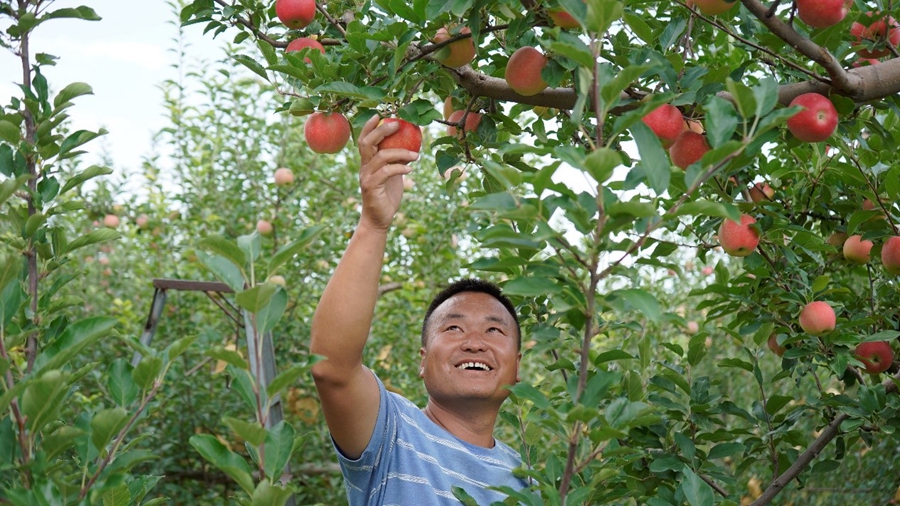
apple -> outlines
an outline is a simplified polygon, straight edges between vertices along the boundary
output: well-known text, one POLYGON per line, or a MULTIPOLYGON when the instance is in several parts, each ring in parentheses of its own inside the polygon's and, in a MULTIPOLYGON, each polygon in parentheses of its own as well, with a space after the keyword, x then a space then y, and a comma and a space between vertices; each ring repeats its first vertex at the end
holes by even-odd
POLYGON ((681 112, 678 108, 670 104, 663 104, 644 116, 642 120, 657 136, 661 141, 666 149, 672 145, 684 129, 685 122, 681 112))
POLYGON ((765 200, 771 201, 775 194, 775 190, 770 187, 768 183, 755 183, 749 190, 749 194, 753 203, 759 203, 765 200))
POLYGON ((819 142, 828 139, 836 129, 838 122, 838 114, 832 102, 826 97, 817 93, 805 93, 794 98, 790 103, 790 107, 799 106, 805 108, 787 120, 787 127, 794 136, 805 142, 819 142))
POLYGON ((704 136, 691 130, 681 132, 669 149, 669 153, 673 163, 680 168, 685 169, 702 158, 704 154, 711 149, 704 136))
POLYGON ((547 9, 547 13, 554 25, 561 28, 566 29, 578 28, 580 24, 573 16, 563 9, 557 8, 547 9))
POLYGON ((315 0, 276 0, 275 5, 276 15, 285 26, 291 29, 301 29, 310 24, 315 16, 316 10, 316 4, 315 0))
POLYGON ((739 222, 728 219, 723 220, 718 231, 718 240, 724 251, 728 254, 733 256, 742 257, 750 255, 757 247, 760 239, 758 230, 752 226, 757 221, 752 216, 746 215, 741 215, 739 222))
POLYGON ((882 264, 889 273, 895 275, 900 275, 900 236, 892 236, 884 244, 881 251, 882 264))
POLYGON ((535 95, 546 89, 548 85, 541 76, 541 72, 548 62, 547 58, 534 47, 526 46, 516 50, 510 58, 505 69, 505 80, 512 89, 521 95, 526 96, 535 95))
POLYGON ((705 266, 701 271, 701 272, 704 276, 708 276, 713 274, 715 269, 711 266, 705 266))
POLYGON ((767 345, 769 349, 779 357, 783 356, 787 348, 779 344, 777 338, 777 334, 772 334, 767 341, 767 345))
POLYGON ((854 356, 864 364, 866 372, 870 374, 879 374, 889 369, 893 363, 894 355, 891 345, 885 341, 873 341, 859 344, 854 351, 854 356))
POLYGON ((401 126, 396 132, 384 138, 378 145, 378 149, 404 149, 414 152, 419 152, 421 148, 422 138, 422 133, 420 127, 404 120, 397 118, 387 118, 382 120, 379 124, 384 123, 398 122, 401 126))
POLYGON ((843 252, 844 258, 851 262, 858 264, 865 264, 869 262, 870 258, 870 253, 873 246, 873 242, 869 240, 862 240, 861 235, 852 235, 846 239, 843 245, 843 252))
POLYGON ((809 26, 815 28, 826 28, 837 24, 844 19, 849 12, 850 7, 852 6, 853 0, 796 0, 797 12, 800 19, 809 26))
POLYGON ((102 220, 103 226, 110 228, 116 228, 120 225, 120 220, 118 216, 114 214, 106 214, 102 220))
MULTIPOLYGON (((413 178, 407 175, 403 175, 403 187, 405 191, 411 191, 415 186, 415 182, 413 178)), ((396 224, 398 224, 399 220, 397 215, 395 215, 394 222, 396 224)))
POLYGON ((345 146, 351 135, 351 127, 345 116, 340 113, 330 113, 316 112, 309 116, 304 126, 304 136, 311 150, 317 153, 337 153, 345 146))
POLYGON ((256 227, 257 230, 260 235, 267 236, 271 235, 273 233, 274 229, 273 225, 268 221, 262 219, 257 222, 256 227))
MULTIPOLYGON (((437 51, 434 56, 442 65, 453 68, 461 67, 471 62, 475 58, 476 50, 471 36, 453 42, 437 51)), ((442 27, 436 33, 432 41, 437 44, 445 41, 458 34, 451 34, 447 27, 442 27)), ((471 30, 468 27, 464 27, 459 30, 459 34, 471 34, 471 30)))
POLYGON ((274 174, 274 181, 277 186, 284 186, 292 184, 294 181, 294 174, 292 170, 288 168, 277 168, 274 174))
MULTIPOLYGON (((481 120, 481 114, 471 111, 466 116, 465 123, 463 127, 463 132, 472 132, 476 131, 481 120)), ((454 111, 448 118, 449 122, 458 124, 462 119, 465 111, 454 111)), ((458 134, 458 128, 454 125, 448 125, 447 131, 447 135, 457 137, 455 136, 463 137, 458 134)))
POLYGON ((848 237, 846 233, 842 232, 834 232, 826 239, 826 243, 837 248, 842 248, 844 243, 848 237))
POLYGON ((691 0, 703 14, 712 16, 724 13, 730 10, 740 3, 736 0, 731 1, 721 0, 691 0))
POLYGON ((445 100, 443 106, 443 114, 444 120, 447 120, 454 111, 452 97, 448 96, 445 100))
POLYGON ((699 332, 699 324, 695 321, 688 321, 686 325, 686 333, 693 335, 699 332))
POLYGON ((857 68, 867 66, 875 65, 881 63, 881 61, 877 59, 873 58, 863 58, 861 57, 851 64, 852 67, 857 68))
POLYGON ((828 303, 821 301, 815 301, 806 305, 802 310, 799 316, 799 324, 804 331, 815 336, 821 336, 835 329, 836 323, 836 316, 833 309, 828 303))
MULTIPOLYGON (((900 42, 900 28, 894 18, 887 16, 877 20, 866 26, 859 22, 855 22, 851 25, 850 32, 856 39, 857 46, 861 44, 865 41, 881 42, 878 46, 886 46, 882 43, 886 38, 895 48, 900 42), (890 24, 890 30, 887 29, 890 24)), ((886 47, 878 49, 859 48, 857 52, 861 58, 879 58, 890 55, 890 50, 886 47)), ((880 14, 870 11, 865 14, 870 18, 880 14)))
POLYGON ((273 275, 268 278, 268 282, 276 285, 284 287, 286 285, 286 281, 284 277, 280 275, 273 275))
MULTIPOLYGON (((325 52, 325 48, 321 43, 314 39, 306 37, 303 37, 292 40, 286 47, 285 52, 292 52, 299 51, 306 48, 314 48, 319 50, 323 55, 325 52)), ((304 57, 304 62, 308 64, 312 62, 308 57, 304 57)))
POLYGON ((146 214, 140 214, 135 220, 136 225, 141 229, 145 229, 149 224, 150 219, 149 218, 146 214))
POLYGON ((701 122, 697 120, 692 119, 688 119, 684 121, 683 130, 690 130, 700 134, 703 134, 705 131, 703 126, 701 122))

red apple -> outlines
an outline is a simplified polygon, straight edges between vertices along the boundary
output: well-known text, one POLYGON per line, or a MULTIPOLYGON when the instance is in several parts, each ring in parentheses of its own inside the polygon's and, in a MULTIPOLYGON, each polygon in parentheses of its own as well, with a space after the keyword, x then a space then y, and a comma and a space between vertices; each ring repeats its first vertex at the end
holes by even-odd
POLYGON ((767 345, 769 349, 779 357, 783 356, 787 348, 782 345, 778 344, 777 335, 773 334, 767 339, 767 345))
POLYGON ((835 329, 836 323, 836 316, 833 309, 828 303, 821 301, 815 301, 806 305, 802 310, 799 316, 799 324, 804 331, 815 336, 821 336, 835 329))
POLYGON ((110 228, 116 228, 120 225, 120 220, 118 216, 114 214, 106 214, 103 219, 103 226, 110 228))
MULTIPOLYGON (((324 46, 316 40, 308 37, 302 37, 293 40, 288 44, 285 50, 287 52, 294 52, 306 48, 314 48, 319 50, 323 55, 325 52, 324 46)), ((304 57, 304 62, 308 64, 312 62, 308 57, 304 57)))
POLYGON ((339 113, 331 113, 315 112, 308 117, 304 126, 304 136, 311 150, 317 153, 337 153, 345 146, 351 135, 351 127, 346 117, 339 113))
POLYGON ((646 115, 642 118, 643 122, 658 136, 666 149, 672 145, 684 129, 685 122, 681 112, 678 108, 670 104, 663 104, 646 115))
MULTIPOLYGON (((472 132, 476 131, 481 120, 481 114, 471 111, 466 116, 465 123, 463 127, 463 132, 472 132)), ((459 123, 461 121, 465 111, 454 111, 448 118, 449 122, 459 123)), ((454 136, 458 136, 458 127, 449 124, 447 130, 447 135, 454 136)))
POLYGON ((149 224, 150 220, 148 216, 145 214, 140 214, 135 220, 136 225, 141 229, 145 229, 149 224))
POLYGON ((730 10, 740 3, 736 0, 731 1, 719 0, 691 0, 703 14, 712 16, 724 13, 730 10))
POLYGON ((752 216, 746 215, 741 215, 740 223, 727 219, 723 220, 718 231, 718 240, 724 251, 728 254, 734 256, 742 257, 750 255, 757 247, 760 239, 758 230, 751 225, 757 222, 752 216))
POLYGON ((882 248, 881 254, 882 264, 889 273, 895 275, 900 275, 900 236, 893 236, 886 241, 882 248))
POLYGON ((422 133, 420 127, 399 118, 387 118, 382 120, 382 123, 398 122, 401 126, 396 132, 383 139, 378 145, 378 149, 404 149, 414 152, 419 152, 421 148, 422 138, 422 133))
POLYGON ((861 235, 852 235, 846 239, 843 245, 843 252, 844 258, 851 262, 858 264, 865 264, 869 262, 870 258, 870 253, 873 246, 873 242, 869 240, 862 240, 861 235))
POLYGON ((443 106, 443 116, 446 121, 454 111, 453 107, 452 98, 448 96, 445 100, 443 106))
POLYGON ((834 232, 826 239, 826 243, 837 248, 842 248, 844 243, 848 237, 846 233, 842 232, 834 232))
POLYGON ((768 183, 755 183, 749 190, 749 194, 753 203, 759 203, 763 201, 771 201, 775 194, 775 190, 770 187, 768 183))
POLYGON ((853 3, 853 0, 796 0, 797 12, 800 19, 809 26, 815 28, 826 28, 837 24, 844 19, 853 3))
POLYGON ((563 9, 557 8, 547 9, 547 13, 554 25, 564 29, 570 29, 577 28, 580 26, 579 22, 572 17, 568 12, 563 9))
POLYGON ((541 71, 548 64, 548 59, 534 47, 524 46, 515 51, 508 61, 505 71, 505 79, 510 87, 519 94, 525 96, 535 95, 546 89, 548 85, 541 76, 541 71))
MULTIPOLYGON (((879 42, 878 47, 885 46, 884 42, 886 38, 895 48, 900 42, 900 28, 894 18, 869 11, 865 14, 870 18, 874 16, 882 16, 867 26, 855 21, 851 26, 850 32, 856 39, 857 46, 865 41, 879 42), (888 24, 891 28, 888 31, 888 24)), ((875 49, 863 48, 856 50, 860 57, 865 58, 879 58, 890 55, 890 50, 886 47, 875 49)))
POLYGON ((686 333, 692 335, 698 333, 700 328, 698 322, 691 320, 693 321, 688 321, 686 325, 686 333))
POLYGON ((294 181, 294 174, 292 170, 288 168, 277 168, 274 174, 274 181, 277 186, 284 186, 292 184, 294 181))
MULTIPOLYGON (((456 41, 445 46, 435 53, 435 58, 442 64, 448 67, 454 68, 461 67, 469 63, 474 59, 476 52, 473 39, 470 36, 456 41)), ((442 26, 437 32, 433 40, 434 43, 441 43, 451 38, 451 32, 446 28, 442 26)), ((459 30, 459 34, 471 34, 471 30, 466 26, 459 30)), ((452 36, 458 35, 454 33, 452 36)))
POLYGON ((690 130, 695 132, 701 134, 705 133, 704 127, 700 121, 692 119, 688 119, 684 121, 683 130, 690 130))
POLYGON ((265 220, 259 220, 256 225, 256 229, 260 235, 267 236, 271 235, 274 230, 273 225, 269 221, 265 220))
POLYGON ((710 150, 710 147, 704 136, 691 130, 686 130, 681 133, 669 149, 669 153, 673 163, 680 168, 685 169, 702 158, 704 154, 710 150))
POLYGON ((276 0, 275 5, 276 15, 283 24, 290 29, 301 29, 309 25, 315 16, 316 10, 316 4, 315 0, 276 0))
POLYGON ((864 364, 866 372, 870 374, 879 374, 889 369, 893 363, 894 355, 891 345, 885 341, 874 341, 870 342, 865 342, 858 345, 854 352, 854 356, 864 364))
POLYGON ((817 93, 805 93, 794 98, 790 104, 791 107, 798 106, 805 108, 787 120, 787 127, 794 136, 805 142, 819 142, 828 139, 836 129, 838 122, 838 114, 832 102, 826 97, 817 93))

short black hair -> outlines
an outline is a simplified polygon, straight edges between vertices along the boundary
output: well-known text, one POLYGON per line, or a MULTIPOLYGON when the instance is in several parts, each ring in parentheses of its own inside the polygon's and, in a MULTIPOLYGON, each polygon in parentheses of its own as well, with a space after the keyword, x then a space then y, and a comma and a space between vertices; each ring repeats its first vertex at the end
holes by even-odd
POLYGON ((506 309, 512 317, 516 326, 516 332, 517 348, 521 349, 521 329, 517 313, 515 307, 507 296, 504 294, 499 286, 491 282, 485 280, 474 278, 466 278, 455 282, 446 287, 433 298, 427 310, 423 321, 421 335, 421 340, 423 347, 426 343, 426 332, 430 318, 434 311, 443 303, 458 293, 467 292, 478 292, 487 294, 492 296, 500 302, 506 309))

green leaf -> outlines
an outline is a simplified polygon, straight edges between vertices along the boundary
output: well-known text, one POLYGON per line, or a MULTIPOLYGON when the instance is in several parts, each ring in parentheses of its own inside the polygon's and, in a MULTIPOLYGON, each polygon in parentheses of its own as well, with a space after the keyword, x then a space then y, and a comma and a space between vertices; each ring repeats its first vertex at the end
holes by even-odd
POLYGON ((291 425, 281 421, 269 430, 265 440, 265 458, 264 467, 266 476, 274 481, 280 478, 283 473, 292 453, 295 431, 291 425))
POLYGON ((823 291, 828 285, 830 281, 830 275, 821 275, 817 276, 811 286, 811 292, 814 294, 823 291))
POLYGON ((622 17, 624 10, 622 2, 620 1, 602 0, 604 1, 597 1, 587 2, 587 13, 584 25, 589 32, 597 34, 604 34, 615 21, 622 17))
POLYGON ((11 122, 4 120, 0 120, 0 139, 13 145, 17 145, 21 139, 21 132, 18 126, 11 122))
POLYGON ((224 237, 220 235, 211 235, 202 239, 197 243, 197 247, 201 249, 206 250, 219 255, 233 264, 242 272, 247 263, 247 258, 244 252, 234 243, 228 240, 224 237))
POLYGON ((302 229, 297 239, 279 249, 272 258, 269 263, 267 269, 267 275, 271 276, 276 273, 278 269, 290 260, 297 254, 304 250, 307 245, 326 228, 322 224, 302 229))
POLYGON ((675 216, 703 216, 714 217, 739 221, 741 213, 737 207, 707 200, 697 200, 692 202, 688 202, 684 204, 676 211, 675 216))
POLYGON ((662 314, 661 306, 656 298, 647 291, 639 289, 624 289, 622 290, 616 290, 610 293, 607 298, 612 304, 621 306, 623 310, 635 309, 639 311, 646 317, 654 322, 659 322, 662 314), (616 303, 618 298, 620 298, 625 301, 624 306, 616 303))
POLYGON ((712 506, 714 503, 713 491, 711 487, 691 469, 685 465, 683 469, 683 478, 680 486, 688 503, 692 506, 712 506))
POLYGON ((757 105, 753 91, 746 86, 733 80, 729 77, 726 81, 726 89, 731 95, 738 107, 738 111, 744 119, 751 119, 757 110, 757 105))
POLYGON ((71 150, 83 145, 100 136, 104 135, 108 132, 102 128, 96 132, 85 130, 80 130, 73 133, 66 137, 61 144, 57 156, 61 159, 67 158, 77 154, 71 150))
POLYGON ((20 408, 26 420, 26 425, 31 433, 37 433, 41 431, 44 425, 55 419, 63 405, 64 398, 68 390, 68 381, 69 375, 58 370, 48 370, 27 385, 21 399, 20 408))
POLYGON ((278 374, 266 387, 266 392, 269 397, 273 397, 286 388, 297 383, 300 378, 305 376, 309 371, 310 367, 319 360, 318 358, 310 363, 304 364, 295 364, 278 374))
POLYGON ((170 362, 182 354, 193 344, 196 339, 196 336, 188 336, 176 340, 166 348, 165 353, 170 362))
POLYGON ((589 154, 584 160, 584 167, 593 178, 599 183, 604 183, 613 175, 614 169, 622 164, 622 159, 618 152, 609 148, 602 147, 589 154))
POLYGON ((96 177, 110 174, 113 172, 111 168, 95 165, 94 165, 68 179, 58 194, 61 195, 85 182, 86 181, 96 177))
MULTIPOLYGON (((20 257, 9 255, 11 256, 6 256, 0 257, 0 293, 11 283, 18 280, 23 266, 23 263, 20 257)), ((2 323, 3 319, 0 319, 0 323, 2 323)))
POLYGON ((251 497, 251 502, 252 506, 284 506, 294 492, 289 488, 285 488, 281 486, 272 484, 269 479, 263 479, 258 484, 251 497))
POLYGON ((531 297, 552 294, 557 294, 562 292, 562 286, 557 282, 551 279, 537 276, 527 276, 523 277, 514 278, 503 285, 504 294, 531 297))
POLYGON ((246 422, 242 420, 231 417, 224 417, 222 421, 227 426, 238 436, 256 447, 263 443, 266 439, 267 433, 266 429, 257 422, 246 422))
POLYGON ((250 467, 244 459, 237 454, 229 450, 211 434, 199 434, 191 437, 188 442, 205 459, 229 476, 248 494, 252 494, 254 490, 250 467))
POLYGON ((105 447, 127 424, 129 419, 129 413, 122 407, 116 407, 103 410, 95 414, 90 423, 92 431, 91 436, 91 442, 101 455, 106 455, 105 447))
POLYGON ((286 310, 288 299, 287 292, 283 289, 277 289, 268 304, 257 313, 257 317, 258 333, 265 334, 271 331, 278 323, 286 310))
POLYGON ((48 461, 52 461, 64 451, 73 446, 78 438, 84 435, 85 431, 75 427, 64 425, 54 430, 52 434, 45 435, 41 441, 40 447, 45 453, 45 457, 48 461))
POLYGON ((46 222, 47 218, 44 214, 36 210, 35 213, 28 217, 24 229, 23 234, 23 238, 27 239, 32 237, 42 225, 46 222))
POLYGON ((138 387, 132 378, 133 367, 125 359, 119 358, 112 363, 108 370, 107 383, 107 389, 113 401, 118 405, 124 407, 129 405, 135 401, 140 392, 138 387))
POLYGON ((80 82, 76 82, 68 85, 59 92, 54 99, 54 108, 58 108, 62 104, 66 103, 77 97, 85 95, 94 94, 91 86, 85 83, 80 82))
POLYGON ((794 399, 794 397, 781 395, 773 395, 766 401, 766 411, 770 414, 775 414, 794 399))
POLYGON ((235 300, 239 306, 252 313, 257 313, 270 302, 275 293, 279 288, 278 286, 270 283, 266 283, 252 287, 247 290, 237 293, 235 300))
POLYGON ((223 361, 241 370, 249 370, 249 366, 245 359, 236 351, 229 350, 220 346, 204 351, 205 355, 215 359, 223 361))
POLYGON ((80 248, 87 246, 120 238, 120 234, 114 230, 109 228, 99 228, 88 233, 68 243, 65 254, 68 254, 80 248))
POLYGON ((706 118, 707 130, 707 138, 712 148, 721 146, 727 141, 731 139, 735 132, 739 122, 739 118, 732 103, 718 96, 713 96, 708 102, 705 107, 707 114, 706 118))
POLYGON ((89 21, 98 21, 102 19, 92 8, 84 6, 80 6, 75 8, 63 8, 52 11, 44 15, 40 19, 43 21, 51 19, 68 18, 74 18, 89 21))
POLYGON ((652 67, 646 65, 629 65, 616 72, 615 77, 603 85, 601 91, 601 95, 608 109, 618 103, 620 94, 631 85, 645 72, 652 67))
POLYGON ((268 82, 269 80, 266 70, 261 64, 254 59, 246 55, 237 54, 232 56, 233 59, 247 68, 268 82))
POLYGON ((662 194, 668 187, 671 173, 669 159, 661 144, 659 139, 647 125, 639 121, 631 125, 629 129, 636 143, 641 160, 640 164, 648 181, 648 185, 658 194, 662 194))
POLYGON ((221 255, 211 254, 201 251, 197 251, 197 256, 201 263, 215 275, 219 279, 231 288, 234 292, 240 292, 244 287, 245 280, 241 271, 234 263, 221 255))
POLYGON ((30 176, 24 175, 14 179, 8 179, 0 183, 0 206, 4 203, 17 191, 24 186, 29 179, 30 176))
POLYGON ((725 442, 717 445, 711 448, 707 458, 710 460, 722 458, 743 452, 746 448, 744 444, 736 442, 725 442))
POLYGON ((33 371, 50 370, 61 368, 69 363, 83 349, 101 337, 109 335, 118 322, 116 318, 104 317, 90 317, 75 322, 69 325, 64 332, 39 355, 35 361, 33 371))
POLYGON ((163 369, 163 363, 162 358, 155 356, 144 356, 132 372, 132 378, 139 388, 143 391, 150 390, 159 376, 163 369))
POLYGON ((247 255, 249 263, 255 262, 259 257, 261 253, 261 236, 256 230, 252 234, 239 236, 236 241, 239 248, 247 255))

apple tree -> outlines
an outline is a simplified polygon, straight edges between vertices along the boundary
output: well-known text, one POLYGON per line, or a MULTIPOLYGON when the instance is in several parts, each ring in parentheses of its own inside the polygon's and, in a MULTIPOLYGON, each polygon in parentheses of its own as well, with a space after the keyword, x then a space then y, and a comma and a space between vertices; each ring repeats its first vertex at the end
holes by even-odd
POLYGON ((896 10, 891 2, 819 2, 821 10, 809 12, 809 2, 696 0, 689 2, 590 0, 320 2, 300 20, 279 11, 278 2, 194 0, 180 12, 183 25, 200 24, 209 35, 233 37, 235 60, 272 85, 282 98, 276 112, 299 117, 318 112, 339 112, 357 129, 370 115, 395 116, 438 132, 416 171, 448 175, 447 187, 461 193, 479 253, 467 267, 499 281, 518 302, 527 325, 530 379, 512 388, 514 408, 502 413, 520 447, 532 486, 509 496, 523 504, 768 504, 780 493, 793 494, 819 475, 839 476, 849 449, 893 439, 900 423, 897 364, 898 311, 897 248, 900 171, 893 149, 900 138, 897 93, 900 89, 896 10), (693 291, 687 308, 672 308, 657 284, 685 278, 684 251, 711 269, 709 281, 693 291), (834 314, 812 319, 800 315, 810 302, 824 302, 834 314), (665 105, 676 109, 674 130, 651 114, 665 105), (674 337, 673 328, 688 328, 687 313, 705 322, 688 336, 674 337), (816 433, 800 429, 812 418, 816 433))

